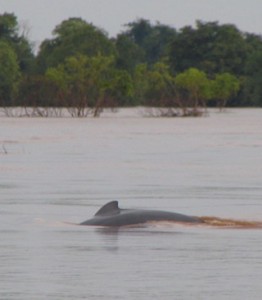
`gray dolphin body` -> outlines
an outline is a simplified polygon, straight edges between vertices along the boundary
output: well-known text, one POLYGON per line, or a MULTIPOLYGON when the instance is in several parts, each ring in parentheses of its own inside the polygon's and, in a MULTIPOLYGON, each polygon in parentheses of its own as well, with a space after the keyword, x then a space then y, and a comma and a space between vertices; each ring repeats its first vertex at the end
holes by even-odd
POLYGON ((113 201, 106 204, 100 208, 93 218, 80 223, 80 225, 100 226, 113 227, 117 227, 131 225, 136 225, 143 224, 149 222, 159 222, 164 221, 182 223, 204 223, 199 217, 189 216, 177 213, 163 211, 151 210, 145 210, 123 209, 118 208, 118 201, 113 201))

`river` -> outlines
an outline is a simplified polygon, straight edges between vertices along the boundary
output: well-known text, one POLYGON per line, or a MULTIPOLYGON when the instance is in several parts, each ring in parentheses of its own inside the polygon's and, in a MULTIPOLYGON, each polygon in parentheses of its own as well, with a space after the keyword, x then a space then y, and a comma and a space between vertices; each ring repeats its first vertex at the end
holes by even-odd
POLYGON ((194 300, 199 299, 234 300, 245 299, 260 300, 262 296, 262 230, 258 228, 243 228, 211 226, 187 226, 163 223, 134 228, 109 229, 74 225, 91 217, 106 202, 118 199, 121 208, 158 209, 199 216, 215 216, 221 218, 262 222, 262 109, 229 109, 221 114, 214 110, 207 117, 193 118, 157 118, 143 117, 140 109, 131 110, 127 109, 114 113, 104 113, 99 119, 47 118, 0 118, 0 215, 1 219, 0 242, 0 299, 8 300, 79 299, 177 299, 194 300))

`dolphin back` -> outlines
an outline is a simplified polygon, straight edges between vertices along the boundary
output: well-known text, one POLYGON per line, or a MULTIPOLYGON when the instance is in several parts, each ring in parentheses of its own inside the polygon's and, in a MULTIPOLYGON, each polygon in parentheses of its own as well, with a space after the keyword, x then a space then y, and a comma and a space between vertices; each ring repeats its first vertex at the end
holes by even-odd
POLYGON ((187 223, 201 223, 203 222, 200 218, 171 212, 150 210, 140 210, 120 209, 118 206, 118 201, 111 201, 100 208, 96 213, 93 218, 79 224, 84 225, 109 226, 120 226, 140 224, 157 221, 157 222, 164 221, 178 222, 187 223))

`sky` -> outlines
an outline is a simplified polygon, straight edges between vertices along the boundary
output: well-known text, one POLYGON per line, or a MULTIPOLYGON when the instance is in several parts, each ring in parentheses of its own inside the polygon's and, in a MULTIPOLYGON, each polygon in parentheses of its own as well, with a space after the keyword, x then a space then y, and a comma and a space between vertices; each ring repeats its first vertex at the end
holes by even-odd
POLYGON ((234 24, 242 31, 251 33, 262 34, 262 0, 0 0, 0 14, 7 12, 14 13, 17 17, 20 24, 29 29, 29 39, 36 44, 36 48, 45 38, 51 38, 53 29, 64 20, 73 17, 80 17, 87 21, 103 29, 112 37, 125 30, 124 24, 134 21, 139 18, 143 18, 154 22, 159 21, 159 22, 179 29, 187 25, 193 26, 196 20, 201 20, 206 22, 213 21, 217 21, 221 24, 229 23, 234 24))

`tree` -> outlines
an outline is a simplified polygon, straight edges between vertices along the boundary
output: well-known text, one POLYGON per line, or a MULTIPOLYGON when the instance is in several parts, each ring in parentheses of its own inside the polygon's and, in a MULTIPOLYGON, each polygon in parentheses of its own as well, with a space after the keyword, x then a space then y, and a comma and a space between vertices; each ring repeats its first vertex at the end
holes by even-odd
POLYGON ((250 55, 245 68, 246 74, 246 75, 244 83, 244 97, 245 101, 244 104, 246 104, 258 106, 262 106, 262 51, 257 51, 250 55))
POLYGON ((111 56, 103 56, 99 55, 91 57, 88 57, 81 54, 76 54, 78 55, 67 58, 64 63, 55 68, 49 68, 46 73, 47 78, 56 83, 60 89, 60 95, 63 95, 63 102, 68 109, 72 116, 81 117, 86 117, 91 111, 96 118, 99 115, 104 107, 111 107, 116 105, 116 101, 121 97, 130 96, 132 92, 131 79, 126 71, 119 71, 114 68, 114 58, 111 56))
POLYGON ((226 106, 227 101, 233 96, 236 95, 240 88, 240 83, 238 79, 234 75, 227 73, 223 73, 221 74, 217 74, 215 78, 212 83, 212 88, 213 98, 217 100, 217 105, 222 111, 222 108, 226 106))
POLYGON ((170 106, 171 108, 174 104, 173 102, 175 94, 175 84, 174 77, 170 74, 168 66, 163 63, 159 62, 154 64, 152 70, 149 71, 147 79, 148 81, 148 88, 146 92, 146 104, 151 106, 166 107, 170 106))
POLYGON ((174 72, 182 72, 187 69, 193 67, 205 71, 208 75, 213 75, 217 73, 221 73, 228 72, 238 76, 243 75, 243 66, 248 54, 248 45, 245 40, 245 36, 233 25, 230 24, 220 25, 216 22, 209 22, 205 23, 197 20, 195 29, 190 26, 183 27, 173 40, 170 50, 169 61, 174 72))
POLYGON ((170 73, 169 66, 161 62, 157 62, 159 63, 154 64, 151 70, 149 70, 147 78, 148 81, 147 90, 145 94, 145 105, 152 107, 151 111, 151 115, 170 117, 177 116, 179 113, 177 107, 176 98, 175 79, 170 73))
POLYGON ((80 54, 76 56, 68 57, 63 64, 53 68, 49 68, 46 73, 46 77, 53 82, 59 87, 60 91, 60 95, 62 95, 62 101, 69 110, 72 116, 83 117, 87 115, 89 111, 88 108, 91 104, 92 100, 92 92, 91 94, 92 83, 89 77, 88 66, 89 62, 87 57, 80 54))
POLYGON ((136 105, 143 105, 145 104, 145 100, 146 94, 149 88, 148 76, 148 72, 149 72, 147 64, 143 63, 144 64, 140 64, 136 65, 134 72, 133 78, 134 92, 134 97, 133 104, 136 105))
POLYGON ((20 69, 23 73, 28 73, 32 72, 34 63, 34 57, 32 49, 32 45, 30 43, 28 39, 23 32, 19 34, 19 28, 17 19, 14 14, 4 13, 6 14, 0 15, 0 41, 3 41, 9 44, 10 47, 15 51, 20 69))
POLYGON ((135 89, 134 97, 138 104, 147 106, 151 109, 146 109, 152 117, 153 115, 160 116, 167 116, 169 117, 178 115, 177 109, 176 98, 175 81, 174 77, 170 74, 169 67, 165 63, 159 62, 150 68, 145 64, 141 64, 136 67, 133 80, 134 82, 134 91, 135 89))
POLYGON ((1 15, 0 16, 0 39, 3 40, 9 41, 16 38, 18 29, 17 19, 14 14, 5 13, 1 15))
POLYGON ((23 77, 19 85, 19 93, 17 98, 16 105, 20 107, 20 115, 31 116, 47 117, 54 116, 62 116, 62 108, 66 105, 62 102, 63 98, 60 93, 61 91, 56 83, 45 76, 41 75, 31 75, 27 76, 23 76, 23 77))
POLYGON ((147 61, 149 65, 153 65, 159 61, 167 61, 170 46, 172 42, 175 38, 177 34, 176 30, 174 28, 158 23, 156 25, 152 27, 152 30, 145 43, 145 49, 147 57, 147 61))
POLYGON ((71 18, 64 21, 55 28, 53 32, 54 38, 50 40, 46 40, 41 44, 37 59, 38 70, 41 72, 45 72, 50 67, 57 67, 59 64, 64 63, 67 58, 80 54, 88 56, 95 56, 99 54, 105 56, 109 56, 115 54, 114 43, 109 39, 104 31, 88 23, 80 18, 71 18))
POLYGON ((195 68, 191 68, 179 74, 175 77, 175 82, 179 93, 178 98, 180 105, 183 109, 185 115, 194 115, 196 116, 200 114, 199 110, 199 106, 206 107, 206 100, 210 98, 211 94, 210 87, 210 82, 204 72, 199 70, 195 68), (192 111, 191 111, 187 108, 192 108, 192 111))
POLYGON ((1 106, 10 106, 14 104, 14 98, 17 92, 18 85, 21 75, 18 63, 16 54, 12 47, 7 44, 9 43, 0 40, 0 96, 1 106))
POLYGON ((127 24, 126 25, 126 26, 128 29, 126 33, 129 37, 133 39, 135 43, 142 47, 143 47, 147 38, 150 34, 152 30, 152 25, 151 27, 150 21, 143 19, 139 19, 135 21, 127 24))
POLYGON ((145 55, 144 50, 140 47, 129 37, 125 34, 119 34, 116 39, 115 41, 116 51, 116 64, 119 69, 122 69, 127 71, 131 74, 133 73, 136 65, 145 61, 145 55))
POLYGON ((144 60, 140 63, 146 63, 150 66, 163 59, 168 56, 168 50, 170 43, 174 38, 176 34, 176 30, 168 26, 157 23, 153 25, 147 20, 143 19, 139 19, 126 25, 127 29, 123 34, 139 47, 142 51, 144 55, 144 60))
POLYGON ((112 74, 112 75, 110 83, 105 91, 104 101, 103 106, 115 106, 116 104, 122 106, 128 106, 132 105, 132 99, 134 92, 133 82, 131 77, 129 73, 128 72, 124 70, 119 70, 114 68, 111 70, 112 74))

